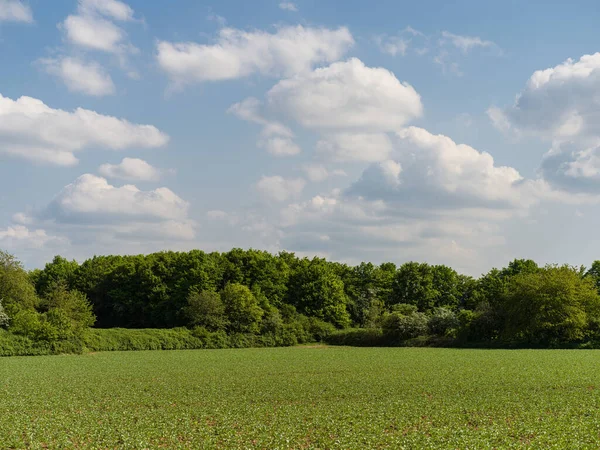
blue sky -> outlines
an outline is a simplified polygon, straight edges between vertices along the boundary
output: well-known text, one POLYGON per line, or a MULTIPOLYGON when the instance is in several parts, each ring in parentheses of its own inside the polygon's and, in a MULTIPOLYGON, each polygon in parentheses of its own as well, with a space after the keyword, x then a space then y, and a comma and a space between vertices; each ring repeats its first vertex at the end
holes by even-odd
POLYGON ((600 187, 600 59, 597 29, 600 13, 595 2, 512 1, 402 2, 321 1, 210 1, 0 0, 0 248, 16 254, 30 267, 40 267, 56 253, 81 260, 96 254, 149 252, 170 249, 226 250, 236 247, 284 250, 351 263, 413 260, 447 264, 474 276, 521 256, 545 263, 589 264, 600 257, 600 243, 595 237, 600 187))

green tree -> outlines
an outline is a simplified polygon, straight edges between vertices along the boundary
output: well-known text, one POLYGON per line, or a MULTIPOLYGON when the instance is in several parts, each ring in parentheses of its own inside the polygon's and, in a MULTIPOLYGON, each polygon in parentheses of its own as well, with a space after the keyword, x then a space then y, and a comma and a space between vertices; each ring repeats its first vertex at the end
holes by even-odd
POLYGON ((246 286, 235 283, 231 283, 226 285, 221 294, 221 299, 225 308, 225 313, 228 319, 229 325, 228 329, 233 332, 237 332, 258 333, 263 312, 251 290, 246 286))
POLYGON ((590 268, 585 274, 586 277, 588 277, 593 280, 597 290, 600 292, 600 261, 596 259, 592 264, 590 268))
MULTIPOLYGON (((422 336, 427 335, 428 331, 428 323, 427 316, 423 313, 408 309, 397 308, 397 311, 391 313, 385 316, 382 323, 382 327, 384 332, 388 337, 401 340, 401 341, 422 336), (403 312, 408 312, 408 314, 403 314, 403 312)), ((406 305, 410 306, 414 305, 406 305)))
POLYGON ((506 323, 504 332, 506 338, 535 344, 548 344, 580 341, 585 337, 590 321, 598 318, 600 311, 600 297, 592 279, 588 277, 581 277, 578 269, 568 266, 548 266, 534 271, 521 273, 511 278, 503 302, 506 323))
POLYGON ((7 315, 12 319, 20 310, 34 310, 39 302, 35 289, 22 265, 14 256, 0 250, 0 298, 2 301, 7 315))
POLYGON ((218 293, 211 291, 193 291, 188 295, 186 307, 182 310, 190 326, 202 326, 209 330, 214 331, 222 330, 226 327, 227 323, 225 315, 225 307, 218 293))
POLYGON ((5 328, 9 327, 10 319, 6 313, 2 304, 2 300, 0 298, 0 328, 5 328))
POLYGON ((37 293, 41 297, 45 296, 56 284, 64 284, 68 289, 72 289, 74 287, 75 275, 79 266, 79 265, 75 260, 70 261, 60 256, 55 256, 52 262, 46 264, 44 269, 40 271, 33 271, 31 275, 35 285, 37 293))
POLYGON ((67 319, 72 333, 76 335, 81 335, 84 330, 94 325, 96 318, 93 312, 92 307, 86 296, 82 293, 76 290, 69 291, 64 283, 58 282, 47 294, 44 298, 42 304, 43 308, 47 310, 47 318, 54 318, 55 324, 63 325, 67 319))
POLYGON ((439 307, 434 310, 428 321, 429 330, 431 334, 439 336, 444 336, 453 330, 457 329, 460 324, 456 314, 450 309, 443 307, 439 307))
POLYGON ((327 321, 341 328, 346 327, 350 324, 350 317, 347 310, 348 299, 344 289, 344 284, 340 277, 326 261, 315 257, 313 260, 303 259, 297 266, 293 275, 291 275, 288 301, 302 313, 311 316, 327 321))

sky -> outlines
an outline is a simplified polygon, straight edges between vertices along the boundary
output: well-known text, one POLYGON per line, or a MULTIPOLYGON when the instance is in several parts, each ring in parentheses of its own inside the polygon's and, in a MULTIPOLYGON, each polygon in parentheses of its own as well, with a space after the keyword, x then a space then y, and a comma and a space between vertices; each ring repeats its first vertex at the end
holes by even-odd
POLYGON ((600 257, 600 241, 596 234, 600 216, 600 52, 597 25, 600 13, 595 1, 481 0, 433 1, 281 0, 234 1, 0 0, 0 249, 13 253, 29 268, 41 267, 57 254, 80 261, 99 254, 134 254, 168 250, 226 251, 235 247, 294 252, 300 256, 317 256, 351 264, 416 261, 448 265, 475 277, 516 258, 531 258, 540 263, 589 264, 600 257))

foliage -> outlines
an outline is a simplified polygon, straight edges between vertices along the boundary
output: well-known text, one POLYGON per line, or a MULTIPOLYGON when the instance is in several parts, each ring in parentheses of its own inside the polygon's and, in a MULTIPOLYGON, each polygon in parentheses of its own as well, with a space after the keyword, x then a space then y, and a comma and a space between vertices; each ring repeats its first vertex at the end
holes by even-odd
POLYGON ((2 304, 2 300, 0 298, 0 328, 5 328, 9 327, 10 319, 6 313, 2 304))
POLYGON ((445 336, 452 332, 457 330, 460 324, 459 320, 454 312, 447 308, 441 307, 435 309, 428 320, 428 327, 431 334, 438 336, 445 336))
POLYGON ((511 278, 503 303, 506 316, 505 334, 507 338, 531 343, 548 344, 563 342, 575 342, 583 340, 590 320, 600 315, 600 296, 591 278, 581 277, 578 269, 567 266, 548 266, 533 272, 521 273, 511 278))
POLYGON ((203 291, 199 292, 193 291, 188 295, 187 304, 183 309, 183 313, 187 320, 187 324, 191 326, 201 326, 213 331, 221 330, 225 328, 227 324, 225 313, 225 307, 220 295, 212 291, 203 291))
POLYGON ((418 312, 413 312, 407 315, 397 312, 393 312, 385 317, 382 325, 383 331, 388 337, 401 340, 401 341, 426 335, 428 331, 428 322, 427 317, 425 314, 418 312))
POLYGON ((316 317, 331 323, 341 328, 348 326, 350 322, 350 317, 347 308, 348 299, 344 290, 344 284, 339 275, 335 273, 334 268, 321 259, 315 258, 312 260, 304 259, 299 262, 290 280, 290 287, 288 291, 289 302, 301 312, 307 315, 316 317))
MULTIPOLYGON (((491 270, 477 279, 459 274, 448 266, 409 262, 397 267, 394 263, 349 265, 318 258, 300 258, 289 252, 274 254, 257 250, 232 249, 228 252, 160 252, 147 255, 117 256, 96 256, 80 264, 57 256, 42 269, 27 273, 13 256, 0 251, 0 297, 5 314, 0 311, 0 326, 14 334, 55 351, 80 350, 88 328, 175 329, 186 327, 209 347, 277 346, 327 340, 332 336, 345 336, 334 330, 353 329, 348 335, 358 342, 357 336, 383 336, 378 345, 539 346, 596 345, 600 340, 600 303, 597 298, 600 285, 600 260, 590 268, 540 267, 532 260, 516 259, 503 268, 491 270)), ((130 346, 145 348, 146 344, 130 346)))
POLYGON ((259 330, 260 320, 264 313, 260 307, 254 295, 248 287, 237 283, 227 284, 221 293, 221 298, 228 321, 228 330, 232 332, 243 333, 257 333, 259 330))
POLYGON ((46 315, 49 317, 62 317, 62 321, 69 331, 76 335, 80 335, 88 328, 94 325, 96 318, 93 313, 91 305, 84 294, 76 290, 67 291, 66 283, 59 282, 48 289, 45 297, 42 302, 42 307, 47 311, 46 315))
POLYGON ((33 310, 38 304, 38 298, 36 294, 35 289, 21 263, 13 256, 0 250, 0 295, 6 314, 11 318, 21 310, 33 310))

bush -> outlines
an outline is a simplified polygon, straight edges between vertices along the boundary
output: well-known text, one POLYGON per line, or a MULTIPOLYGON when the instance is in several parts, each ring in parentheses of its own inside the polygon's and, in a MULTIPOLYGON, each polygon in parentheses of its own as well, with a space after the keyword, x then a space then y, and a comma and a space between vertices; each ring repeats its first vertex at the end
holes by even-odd
POLYGON ((322 342, 326 340, 328 336, 335 332, 336 332, 336 327, 329 323, 314 317, 310 317, 309 320, 309 328, 308 330, 313 340, 318 342, 322 342))
POLYGON ((386 340, 381 329, 373 328, 358 328, 356 329, 348 329, 335 331, 328 335, 325 340, 326 344, 337 345, 368 347, 382 346, 386 345, 386 340))
POLYGON ((0 328, 7 328, 9 325, 10 320, 8 316, 5 312, 1 299, 0 300, 0 328))
POLYGON ((414 312, 409 315, 403 315, 397 312, 394 312, 385 317, 383 321, 383 332, 391 339, 397 339, 401 341, 426 335, 428 331, 428 321, 426 316, 422 313, 414 312))
POLYGON ((434 335, 439 336, 447 336, 453 330, 457 329, 460 324, 456 314, 448 308, 441 307, 435 309, 433 313, 429 318, 428 323, 429 332, 434 335))

